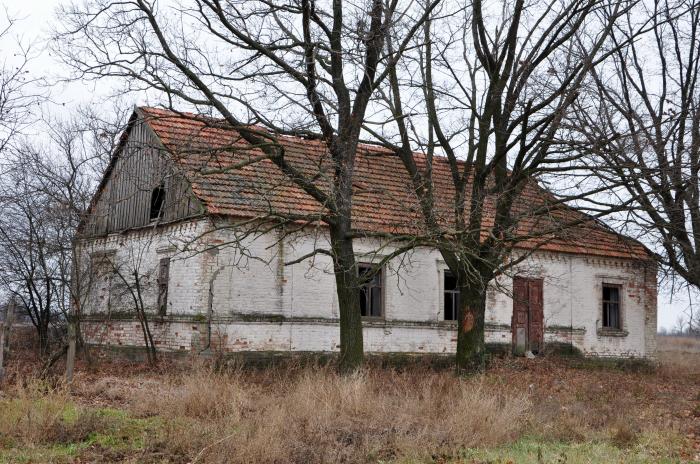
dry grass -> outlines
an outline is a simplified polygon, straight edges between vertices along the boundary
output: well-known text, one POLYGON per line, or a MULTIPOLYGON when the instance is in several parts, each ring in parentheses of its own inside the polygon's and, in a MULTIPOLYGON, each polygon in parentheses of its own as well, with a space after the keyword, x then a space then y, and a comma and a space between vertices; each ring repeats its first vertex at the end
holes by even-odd
POLYGON ((85 441, 91 434, 105 430, 109 423, 108 419, 91 409, 74 405, 67 389, 63 386, 52 386, 39 380, 30 380, 27 384, 16 385, 8 392, 11 399, 3 400, 0 410, 0 444, 7 446, 33 446, 39 444, 66 444, 85 441))
POLYGON ((339 376, 331 367, 288 365, 265 370, 235 368, 223 373, 204 366, 176 370, 164 366, 158 374, 119 364, 107 365, 94 372, 80 371, 72 390, 16 376, 12 386, 0 392, 0 462, 145 462, 270 463, 381 462, 490 462, 492 458, 472 457, 481 450, 513 456, 513 462, 530 462, 524 453, 541 454, 540 446, 576 448, 585 442, 611 453, 609 459, 641 453, 653 462, 664 459, 692 459, 700 449, 700 377, 696 369, 700 361, 700 353, 684 353, 674 346, 662 346, 662 368, 654 372, 628 372, 606 368, 573 368, 565 359, 502 359, 494 362, 486 374, 458 379, 449 371, 437 372, 416 367, 402 371, 371 368, 352 376, 339 376), (50 450, 49 454, 32 454, 33 450, 50 450), (523 444, 537 444, 533 451, 523 444))
POLYGON ((159 416, 167 420, 167 440, 150 444, 155 448, 166 447, 170 451, 208 462, 369 462, 400 457, 424 458, 434 454, 455 455, 461 448, 505 443, 517 437, 526 421, 531 407, 527 394, 490 390, 479 379, 461 380, 446 372, 419 376, 414 373, 400 373, 389 371, 368 371, 350 376, 340 376, 330 369, 319 367, 278 372, 278 380, 269 384, 253 378, 261 374, 239 371, 232 374, 219 374, 204 370, 185 376, 166 377, 156 387, 139 389, 131 397, 127 408, 141 417, 159 416), (171 443, 178 443, 178 448, 173 451, 171 443))
POLYGON ((696 337, 676 336, 657 336, 658 351, 662 353, 667 352, 675 352, 681 354, 700 354, 700 338, 696 337))
POLYGON ((681 375, 685 374, 700 375, 700 338, 667 336, 658 336, 658 352, 662 370, 671 375, 677 374, 681 375))

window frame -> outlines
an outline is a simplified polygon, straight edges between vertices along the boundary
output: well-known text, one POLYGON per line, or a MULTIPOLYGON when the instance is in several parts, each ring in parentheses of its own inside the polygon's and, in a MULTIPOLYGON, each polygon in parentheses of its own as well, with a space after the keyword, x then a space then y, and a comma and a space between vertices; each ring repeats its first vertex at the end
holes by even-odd
MULTIPOLYGON (((385 277, 384 266, 381 266, 379 270, 375 274, 372 279, 378 276, 380 284, 379 286, 380 296, 380 301, 379 305, 380 315, 377 316, 373 315, 361 315, 362 320, 385 320, 386 315, 385 300, 385 277)), ((374 267, 374 263, 368 262, 357 262, 357 273, 359 278, 361 268, 370 268, 374 267)), ((360 298, 362 298, 362 294, 363 288, 371 284, 371 281, 363 284, 357 289, 360 294, 360 298)), ((370 298, 370 304, 371 302, 371 295, 370 298)))
POLYGON ((164 182, 162 182, 154 187, 151 191, 149 207, 149 222, 153 222, 157 221, 162 218, 165 212, 166 198, 167 193, 164 182), (160 200, 159 201, 157 214, 154 215, 154 208, 157 202, 156 199, 160 200))
POLYGON ((624 286, 620 283, 610 282, 603 281, 601 285, 600 290, 600 327, 602 331, 613 332, 624 332, 624 324, 623 309, 624 305, 623 298, 623 290, 624 286), (605 325, 606 313, 605 315, 606 305, 612 303, 617 303, 617 326, 605 325), (604 297, 605 288, 613 288, 617 289, 618 295, 618 300, 615 302, 611 300, 606 300, 604 297))
POLYGON ((156 307, 156 314, 162 317, 167 315, 170 272, 171 259, 169 256, 159 257, 158 264, 158 273, 156 283, 157 292, 156 307), (163 269, 167 270, 163 274, 163 269))
POLYGON ((449 290, 446 287, 446 279, 448 275, 453 276, 452 272, 448 269, 444 269, 441 273, 441 289, 440 308, 440 312, 442 316, 442 321, 447 322, 454 322, 459 320, 459 289, 449 290), (447 300, 447 295, 449 292, 452 296, 453 300, 453 306, 456 302, 457 308, 453 307, 454 317, 454 319, 447 319, 445 316, 445 308, 447 300))

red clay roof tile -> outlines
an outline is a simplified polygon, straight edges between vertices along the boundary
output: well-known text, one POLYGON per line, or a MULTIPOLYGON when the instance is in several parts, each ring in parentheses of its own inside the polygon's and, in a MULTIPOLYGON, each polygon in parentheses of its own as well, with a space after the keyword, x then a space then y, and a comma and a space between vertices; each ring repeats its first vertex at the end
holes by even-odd
MULTIPOLYGON (((211 213, 239 217, 254 217, 271 213, 283 215, 309 215, 323 212, 323 206, 294 184, 272 161, 265 159, 234 170, 235 165, 263 154, 258 148, 252 148, 236 131, 217 120, 152 108, 140 108, 150 126, 192 183, 193 192, 211 213)), ((400 159, 386 148, 361 143, 356 160, 353 202, 353 225, 359 231, 405 234, 420 233, 422 217, 407 174, 400 159)), ((539 247, 544 250, 615 258, 650 259, 649 251, 638 242, 620 234, 570 208, 561 209, 546 216, 533 217, 529 212, 531 206, 543 205, 552 195, 531 181, 518 198, 515 211, 522 216, 517 228, 519 234, 529 235, 534 231, 560 222, 585 221, 559 234, 526 239, 517 246, 524 248, 539 247)), ((313 177, 317 185, 326 191, 330 188, 332 173, 325 144, 319 140, 279 135, 278 140, 284 148, 286 160, 309 177, 313 177)), ((433 166, 437 214, 440 222, 448 227, 453 223, 453 182, 446 159, 436 157, 433 166)), ((486 201, 485 226, 493 223, 493 199, 486 201)))

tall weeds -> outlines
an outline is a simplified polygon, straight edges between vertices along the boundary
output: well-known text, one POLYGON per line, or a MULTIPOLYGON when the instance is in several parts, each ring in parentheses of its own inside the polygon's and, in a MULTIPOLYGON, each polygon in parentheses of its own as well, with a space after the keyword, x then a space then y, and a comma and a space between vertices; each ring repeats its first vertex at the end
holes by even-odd
POLYGON ((381 371, 370 371, 348 376, 340 376, 326 368, 312 368, 284 374, 275 382, 267 385, 246 380, 246 372, 223 374, 202 372, 181 378, 172 378, 162 384, 158 390, 136 395, 131 402, 131 409, 141 415, 160 415, 168 418, 168 443, 178 442, 180 450, 203 462, 374 462, 379 459, 457 454, 461 448, 499 444, 512 439, 519 433, 530 409, 530 402, 526 396, 492 391, 477 380, 460 380, 448 373, 421 375, 381 371))
POLYGON ((448 462, 469 448, 487 448, 510 443, 526 434, 559 442, 607 441, 620 448, 633 447, 651 431, 663 430, 674 433, 686 429, 693 411, 697 377, 678 366, 672 379, 670 373, 632 372, 567 367, 566 361, 508 359, 494 364, 486 374, 458 379, 450 372, 415 367, 400 371, 373 367, 351 376, 340 376, 330 367, 285 365, 262 370, 235 368, 223 373, 209 368, 165 369, 159 373, 112 370, 78 377, 72 390, 38 381, 21 381, 0 392, 0 461, 3 449, 20 450, 57 444, 82 443, 81 462, 110 462, 105 453, 115 451, 113 462, 121 462, 126 455, 138 462, 211 463, 448 462), (657 392, 675 388, 672 402, 657 392))

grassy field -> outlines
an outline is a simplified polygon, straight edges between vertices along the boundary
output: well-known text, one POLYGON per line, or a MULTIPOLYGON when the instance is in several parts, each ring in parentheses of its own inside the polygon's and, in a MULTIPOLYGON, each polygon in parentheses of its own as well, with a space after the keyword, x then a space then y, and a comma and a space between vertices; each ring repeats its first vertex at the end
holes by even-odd
POLYGON ((0 390, 0 462, 17 463, 71 462, 197 463, 314 463, 337 462, 432 463, 619 463, 695 462, 700 459, 700 341, 662 337, 660 341, 660 368, 617 368, 601 363, 562 358, 528 359, 505 358, 493 360, 486 373, 458 379, 452 373, 415 366, 398 371, 374 367, 351 377, 339 377, 330 367, 288 365, 265 370, 245 369, 239 366, 216 371, 202 364, 161 365, 155 373, 139 365, 103 362, 91 370, 82 368, 70 390, 58 381, 38 380, 31 375, 35 365, 27 359, 13 359, 9 380, 0 390))

